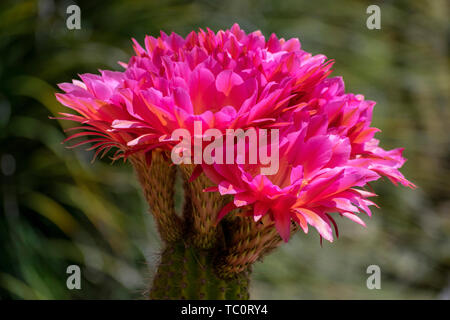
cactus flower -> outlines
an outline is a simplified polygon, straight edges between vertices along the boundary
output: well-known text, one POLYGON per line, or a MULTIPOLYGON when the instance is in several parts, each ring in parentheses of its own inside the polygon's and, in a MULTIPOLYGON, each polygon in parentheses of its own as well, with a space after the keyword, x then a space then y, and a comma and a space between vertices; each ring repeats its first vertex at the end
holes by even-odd
MULTIPOLYGON (((133 39, 135 54, 127 63, 119 62, 125 70, 118 72, 101 70, 99 75, 83 74, 78 80, 58 85, 65 92, 56 94, 58 101, 73 111, 61 114, 61 118, 82 124, 69 130, 81 130, 64 140, 83 139, 70 147, 88 144, 90 150, 96 150, 94 158, 115 149, 112 159, 128 159, 134 167, 164 244, 160 265, 156 271, 150 291, 150 299, 248 299, 248 284, 252 265, 300 229, 306 233, 311 225, 326 240, 333 241, 333 226, 338 234, 335 214, 364 225, 359 213, 371 214, 369 206, 376 204, 368 199, 376 194, 365 189, 369 182, 386 177, 394 183, 415 188, 399 171, 405 160, 400 149, 385 151, 374 137, 378 129, 370 126, 374 104, 360 95, 345 93, 343 80, 339 77, 330 78, 332 62, 322 55, 314 55, 302 50, 298 39, 279 39, 274 33, 267 39, 258 31, 246 34, 236 23, 230 30, 191 32, 184 38, 174 33, 167 35, 163 31, 158 39, 147 35, 143 46, 133 39), (195 146, 197 138, 212 129, 225 137, 231 129, 251 129, 275 138, 275 129, 277 139, 275 149, 272 140, 257 149, 277 155, 277 171, 264 175, 261 169, 268 166, 257 155, 256 162, 238 161, 239 153, 233 154, 235 162, 185 163, 178 166, 171 164, 171 155, 180 143, 172 134, 181 129, 189 133, 189 145, 195 146), (185 199, 182 215, 175 213, 173 198, 175 179, 178 170, 184 179, 185 199)), ((243 140, 246 153, 253 145, 251 140, 243 140)), ((220 147, 226 152, 237 147, 237 143, 220 147)), ((200 152, 206 151, 212 142, 201 143, 200 152)), ((181 151, 195 158, 195 148, 181 151)))

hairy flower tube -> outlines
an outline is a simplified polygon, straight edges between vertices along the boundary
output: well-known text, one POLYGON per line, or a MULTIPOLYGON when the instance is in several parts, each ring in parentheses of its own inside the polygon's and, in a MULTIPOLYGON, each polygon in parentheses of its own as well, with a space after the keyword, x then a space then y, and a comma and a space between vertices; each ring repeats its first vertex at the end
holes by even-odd
POLYGON ((84 74, 77 80, 59 85, 64 92, 56 94, 58 101, 70 109, 73 113, 62 113, 61 118, 82 124, 71 129, 82 131, 71 135, 65 141, 82 138, 75 146, 90 143, 89 149, 96 150, 94 158, 115 149, 112 159, 127 158, 134 167, 165 245, 150 291, 151 299, 248 299, 248 284, 252 264, 274 249, 299 229, 308 232, 308 226, 314 227, 325 240, 333 241, 333 226, 337 230, 335 215, 342 216, 364 225, 359 212, 369 214, 374 193, 363 188, 383 176, 396 183, 415 188, 398 170, 403 164, 402 149, 387 151, 381 148, 374 136, 378 129, 370 127, 374 102, 364 100, 364 96, 345 93, 342 78, 329 78, 332 62, 322 55, 312 55, 302 50, 298 39, 278 39, 273 33, 268 40, 258 31, 247 34, 236 24, 229 30, 192 32, 185 38, 173 33, 169 36, 162 32, 159 38, 146 36, 143 47, 133 39, 135 54, 127 63, 119 63, 126 69, 122 72, 100 71, 100 75, 84 74), (208 130, 215 130, 217 136, 200 145, 200 152, 206 151, 213 142, 228 135, 229 130, 254 130, 255 134, 266 134, 266 143, 256 148, 274 156, 276 151, 277 170, 269 174, 262 173, 267 163, 261 160, 260 153, 250 162, 252 141, 243 139, 244 153, 234 152, 232 162, 224 161, 219 149, 225 152, 239 148, 239 143, 227 144, 215 149, 212 163, 196 162, 198 137, 207 135, 208 130), (174 207, 174 186, 177 170, 183 175, 185 200, 182 214, 176 214, 174 207), (191 148, 178 149, 180 141, 173 134, 178 130, 186 130, 191 148), (178 166, 171 161, 174 151, 193 159, 178 166))

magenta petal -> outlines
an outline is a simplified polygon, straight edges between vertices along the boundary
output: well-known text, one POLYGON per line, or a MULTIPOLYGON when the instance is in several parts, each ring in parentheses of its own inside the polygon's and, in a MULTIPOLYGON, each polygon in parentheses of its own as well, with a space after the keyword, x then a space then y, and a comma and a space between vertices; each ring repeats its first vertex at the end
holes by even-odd
POLYGON ((294 210, 298 212, 307 220, 308 224, 309 224, 316 228, 320 235, 327 240, 331 242, 333 242, 333 238, 331 226, 321 218, 318 214, 313 211, 309 209, 303 208, 298 208, 294 210))
POLYGON ((223 71, 217 75, 215 85, 216 83, 216 89, 221 92, 228 96, 230 92, 234 86, 237 86, 243 83, 243 79, 236 73, 231 70, 225 70, 223 71))
POLYGON ((275 226, 277 230, 284 242, 288 242, 288 241, 290 237, 290 232, 291 218, 289 212, 285 212, 281 213, 279 212, 274 214, 276 215, 275 222, 275 226))
POLYGON ((236 206, 232 203, 234 202, 230 202, 227 204, 218 212, 216 220, 216 226, 222 219, 222 218, 232 210, 236 208, 236 206))
POLYGON ((254 221, 256 222, 260 220, 268 211, 269 208, 266 203, 256 202, 254 208, 254 221))

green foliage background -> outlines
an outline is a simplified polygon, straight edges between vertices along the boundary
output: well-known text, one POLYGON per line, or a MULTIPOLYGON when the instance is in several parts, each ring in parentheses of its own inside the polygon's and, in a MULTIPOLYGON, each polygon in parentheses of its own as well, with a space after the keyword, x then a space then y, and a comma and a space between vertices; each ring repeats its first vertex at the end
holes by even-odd
POLYGON ((127 61, 132 53, 131 36, 142 42, 145 34, 158 35, 159 30, 186 35, 189 31, 209 27, 214 30, 227 28, 237 21, 247 32, 259 29, 268 37, 273 31, 282 38, 299 37, 305 50, 335 58, 334 75, 343 75, 348 92, 360 93, 378 102, 374 113, 374 125, 383 131, 377 135, 385 148, 405 147, 405 156, 410 160, 404 165, 403 173, 420 187, 415 191, 393 186, 386 181, 374 183, 381 209, 375 209, 373 218, 365 218, 367 229, 339 218, 341 238, 320 248, 318 233, 296 234, 291 241, 256 265, 251 290, 252 298, 283 299, 433 299, 450 297, 450 187, 448 29, 448 3, 444 0, 414 1, 316 1, 300 0, 154 1, 142 0, 78 1, 30 0, 26 1, 2 0, 0 4, 0 188, 0 299, 142 299, 157 261, 160 244, 152 221, 131 168, 123 163, 110 164, 108 158, 91 164, 92 154, 81 149, 69 150, 60 144, 65 136, 62 130, 71 124, 48 119, 62 109, 54 97, 57 83, 69 81, 80 73, 96 73, 98 69, 121 70, 116 61, 127 61), (70 291, 66 287, 66 267, 77 263, 82 269, 82 289, 70 291), (81 7, 81 30, 67 30, 66 25, 66 7, 75 3, 81 7), (381 290, 368 290, 366 268, 371 264, 379 265, 382 273, 381 290), (368 30, 366 9, 371 3, 381 6, 381 30, 368 30))

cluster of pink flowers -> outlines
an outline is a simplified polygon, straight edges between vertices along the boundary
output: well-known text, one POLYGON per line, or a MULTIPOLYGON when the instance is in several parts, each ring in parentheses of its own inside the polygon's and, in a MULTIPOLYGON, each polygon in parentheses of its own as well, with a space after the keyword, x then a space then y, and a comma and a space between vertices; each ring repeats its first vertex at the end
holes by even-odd
POLYGON ((257 221, 274 221, 278 232, 285 241, 289 239, 291 222, 295 220, 306 233, 309 225, 315 227, 323 238, 333 241, 332 225, 336 226, 331 214, 336 213, 364 225, 358 214, 362 211, 370 215, 369 206, 375 204, 367 199, 375 194, 362 189, 369 182, 384 176, 394 183, 414 187, 398 170, 403 164, 402 149, 387 151, 378 146, 378 140, 373 137, 379 129, 370 127, 374 102, 365 100, 363 96, 345 93, 341 77, 328 78, 332 62, 322 55, 312 55, 302 50, 298 39, 280 40, 273 34, 268 40, 258 31, 247 34, 236 23, 230 30, 215 32, 209 30, 190 33, 185 39, 174 33, 169 36, 163 33, 157 38, 146 36, 144 48, 133 40, 136 53, 124 67, 124 72, 100 71, 101 75, 86 74, 80 75, 81 81, 59 84, 64 94, 56 94, 58 100, 64 105, 74 110, 77 114, 63 113, 61 118, 81 123, 83 131, 68 138, 90 137, 75 145, 94 143, 90 148, 105 153, 116 146, 115 158, 122 157, 138 152, 149 156, 154 149, 171 150, 178 142, 171 139, 172 132, 180 127, 194 132, 193 123, 201 120, 203 131, 212 128, 221 130, 243 128, 278 128, 280 136, 279 153, 279 170, 275 175, 260 175, 259 164, 203 164, 198 166, 217 186, 204 191, 232 195, 233 200, 219 214, 219 219, 236 207, 241 207, 257 221))

